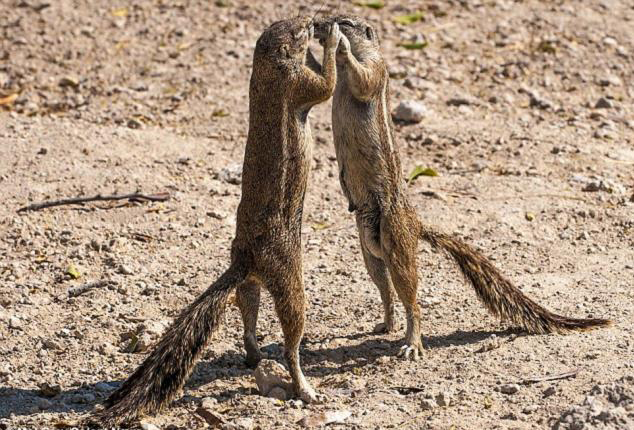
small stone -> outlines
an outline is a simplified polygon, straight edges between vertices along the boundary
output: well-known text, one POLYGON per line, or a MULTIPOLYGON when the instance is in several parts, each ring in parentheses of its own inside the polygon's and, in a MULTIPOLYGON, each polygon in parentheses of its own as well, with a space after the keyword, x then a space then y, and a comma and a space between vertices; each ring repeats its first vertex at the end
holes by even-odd
POLYGON ((53 397, 61 393, 61 387, 57 384, 55 384, 51 385, 47 383, 43 383, 39 385, 40 393, 42 395, 45 397, 53 397))
POLYGON ((530 107, 535 107, 543 110, 547 110, 553 108, 553 103, 546 98, 540 95, 537 91, 534 90, 529 93, 530 99, 530 107))
POLYGON ((437 404, 442 407, 450 406, 452 404, 453 400, 453 395, 451 392, 447 391, 441 391, 436 397, 435 399, 437 404))
POLYGON ((526 212, 525 215, 525 219, 530 222, 532 222, 535 218, 535 214, 531 212, 526 212))
POLYGON ((240 185, 242 181, 242 165, 237 163, 230 166, 221 169, 216 176, 218 180, 234 185, 240 185))
POLYGON ((424 411, 431 410, 437 407, 438 405, 434 399, 429 399, 425 398, 421 400, 421 409, 424 411))
POLYGON ((75 87, 79 86, 79 81, 77 77, 73 76, 65 76, 60 79, 59 84, 60 87, 75 87))
POLYGON ((114 390, 116 388, 105 382, 100 382, 94 385, 95 390, 99 392, 106 393, 114 390))
POLYGON ((539 406, 537 405, 529 405, 524 408, 522 412, 525 414, 531 414, 535 412, 539 409, 539 406))
POLYGON ((329 424, 343 423, 346 420, 352 415, 352 412, 348 410, 340 410, 338 411, 334 411, 318 412, 307 416, 302 419, 298 422, 302 427, 309 428, 320 428, 329 424))
POLYGON ((409 77, 404 80, 403 85, 408 88, 414 90, 418 89, 422 89, 426 87, 425 81, 421 78, 417 77, 409 77))
POLYGON ((216 399, 212 397, 206 397, 202 399, 201 403, 201 407, 212 410, 216 407, 218 403, 217 399, 216 399))
MULTIPOLYGON (((290 382, 288 373, 284 366, 273 360, 265 359, 260 361, 254 373, 259 392, 264 396, 270 396, 271 392, 274 388, 278 387, 285 391, 285 393, 292 393, 292 385, 290 382)), ((279 391, 272 394, 279 395, 279 391)))
POLYGON ((426 109, 424 105, 419 102, 411 100, 406 100, 408 101, 403 101, 398 105, 393 114, 393 118, 398 121, 401 121, 409 123, 417 123, 422 121, 426 113, 426 109))
POLYGON ((479 104, 478 100, 475 98, 469 95, 457 95, 447 100, 446 104, 449 106, 464 106, 475 105, 479 104))
POLYGON ((227 215, 223 213, 216 211, 212 210, 207 212, 206 215, 212 218, 220 220, 224 219, 227 215))
POLYGON ((579 240, 588 240, 590 237, 589 233, 586 231, 582 231, 578 237, 576 238, 579 240))
POLYGON ((240 430, 252 430, 255 425, 255 423, 252 418, 239 418, 230 423, 231 429, 240 430))
POLYGON ((89 404, 95 402, 96 398, 93 394, 89 393, 85 393, 83 394, 79 393, 75 395, 74 395, 72 399, 73 403, 82 404, 89 404))
POLYGON ((137 119, 135 118, 129 118, 126 124, 128 128, 135 129, 140 129, 143 127, 143 123, 137 119))
POLYGON ((14 316, 11 316, 9 320, 9 327, 13 329, 21 329, 22 325, 22 321, 18 318, 14 316))
POLYGON ((134 271, 130 266, 123 264, 119 267, 119 273, 123 274, 124 275, 130 275, 134 274, 134 271))
POLYGON ((548 397, 556 393, 556 389, 555 386, 550 386, 545 390, 542 393, 544 397, 548 397))
POLYGON ((43 339, 42 344, 43 348, 50 350, 60 350, 62 349, 58 342, 52 339, 43 339))
POLYGON ((37 398, 36 401, 36 403, 39 409, 42 410, 46 410, 50 409, 53 405, 53 403, 47 399, 45 398, 37 398))
POLYGON ((598 82, 600 86, 605 86, 603 87, 612 86, 619 86, 622 84, 621 79, 614 75, 608 75, 603 77, 599 78, 598 82))
POLYGON ((612 46, 612 47, 617 46, 618 43, 617 40, 612 37, 606 36, 603 40, 603 42, 605 45, 612 46))
POLYGON ((595 108, 598 109, 608 109, 613 108, 613 103, 608 99, 604 97, 600 97, 595 104, 595 108))
POLYGON ((278 400, 285 401, 288 399, 286 390, 280 387, 274 387, 268 392, 267 396, 278 400))
POLYGON ((504 394, 514 394, 520 391, 520 386, 517 384, 504 384, 500 386, 500 392, 504 394))

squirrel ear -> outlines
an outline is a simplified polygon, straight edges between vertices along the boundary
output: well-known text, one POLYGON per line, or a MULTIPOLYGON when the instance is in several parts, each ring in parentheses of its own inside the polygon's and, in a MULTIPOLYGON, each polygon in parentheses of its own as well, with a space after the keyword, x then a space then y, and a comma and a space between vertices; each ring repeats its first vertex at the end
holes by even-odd
POLYGON ((368 26, 367 28, 366 26, 366 35, 368 39, 369 40, 373 40, 375 36, 372 27, 368 26))

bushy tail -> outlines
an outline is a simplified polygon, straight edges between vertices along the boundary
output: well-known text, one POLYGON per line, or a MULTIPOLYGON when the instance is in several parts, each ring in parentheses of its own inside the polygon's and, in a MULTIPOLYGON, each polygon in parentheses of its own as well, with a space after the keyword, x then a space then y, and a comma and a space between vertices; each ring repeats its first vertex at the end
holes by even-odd
POLYGON ((599 327, 611 325, 611 321, 604 319, 579 319, 566 317, 552 313, 526 296, 493 266, 487 258, 465 243, 448 235, 434 231, 423 225, 420 229, 420 238, 426 241, 436 248, 440 248, 450 254, 456 262, 464 275, 474 287, 479 298, 493 314, 505 320, 511 321, 531 333, 541 334, 546 333, 564 333, 572 331, 583 331, 599 327))
POLYGON ((130 422, 143 413, 155 413, 168 404, 180 391, 190 374, 196 361, 214 330, 218 328, 230 293, 244 280, 245 274, 231 266, 224 274, 190 305, 184 310, 162 337, 153 351, 119 389, 112 394, 105 402, 106 409, 96 414, 88 421, 105 427, 130 422))

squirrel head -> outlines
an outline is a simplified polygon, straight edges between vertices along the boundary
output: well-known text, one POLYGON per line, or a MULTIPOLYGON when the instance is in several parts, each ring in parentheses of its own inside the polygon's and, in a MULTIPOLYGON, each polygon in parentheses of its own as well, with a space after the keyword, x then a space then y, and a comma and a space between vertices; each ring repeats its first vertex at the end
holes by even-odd
POLYGON ((289 61, 303 63, 305 58, 309 43, 313 36, 313 21, 310 17, 302 16, 294 18, 278 21, 269 26, 261 35, 256 44, 254 58, 267 59, 272 62, 282 64, 289 61))
POLYGON ((323 44, 331 26, 335 21, 339 26, 339 28, 349 41, 352 51, 355 56, 362 56, 366 52, 375 52, 379 47, 379 39, 377 34, 372 25, 362 18, 357 16, 349 15, 338 15, 321 19, 315 22, 315 37, 319 39, 320 43, 323 44))

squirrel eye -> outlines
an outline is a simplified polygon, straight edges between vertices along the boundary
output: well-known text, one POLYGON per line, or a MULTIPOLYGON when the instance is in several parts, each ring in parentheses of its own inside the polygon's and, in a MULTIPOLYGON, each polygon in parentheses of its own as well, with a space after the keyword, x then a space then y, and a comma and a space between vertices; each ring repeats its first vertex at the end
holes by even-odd
POLYGON ((339 21, 339 25, 348 26, 354 27, 354 22, 348 19, 345 19, 340 22, 339 21))

